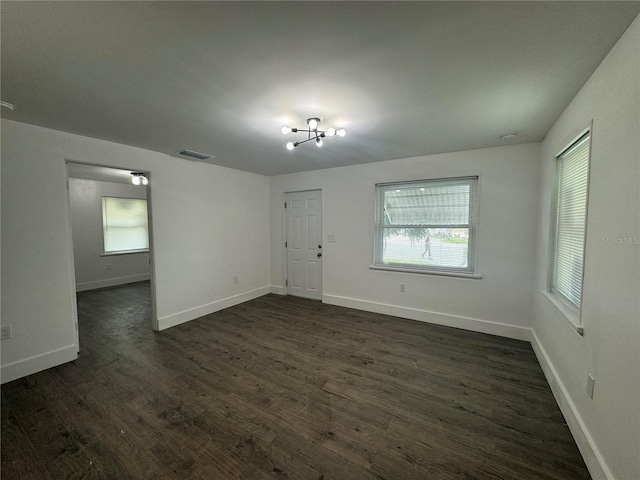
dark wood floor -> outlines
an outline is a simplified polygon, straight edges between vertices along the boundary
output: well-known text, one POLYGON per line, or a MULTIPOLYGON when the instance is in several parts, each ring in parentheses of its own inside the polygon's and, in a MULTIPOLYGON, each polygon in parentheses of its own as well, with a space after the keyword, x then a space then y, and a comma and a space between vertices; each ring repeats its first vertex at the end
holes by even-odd
POLYGON ((81 352, 79 360, 2 386, 2 479, 71 479, 75 478, 128 479, 367 479, 586 479, 590 477, 528 343, 321 304, 297 298, 269 295, 156 334, 150 330, 149 283, 138 284, 78 294, 81 352))

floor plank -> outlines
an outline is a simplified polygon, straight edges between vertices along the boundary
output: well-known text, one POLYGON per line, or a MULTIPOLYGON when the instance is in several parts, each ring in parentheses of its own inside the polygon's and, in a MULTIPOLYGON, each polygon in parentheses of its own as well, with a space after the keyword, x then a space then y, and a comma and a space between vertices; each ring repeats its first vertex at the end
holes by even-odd
POLYGON ((2 479, 274 479, 348 480, 437 479, 590 479, 588 472, 528 343, 344 308, 298 298, 268 295, 158 333, 152 331, 149 283, 145 282, 78 294, 81 354, 78 360, 2 386, 2 479))

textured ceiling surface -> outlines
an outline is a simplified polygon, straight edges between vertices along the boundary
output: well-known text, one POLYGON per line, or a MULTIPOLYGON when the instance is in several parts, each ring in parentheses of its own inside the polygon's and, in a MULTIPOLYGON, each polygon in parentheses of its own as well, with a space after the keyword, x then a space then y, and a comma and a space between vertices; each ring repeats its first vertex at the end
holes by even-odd
POLYGON ((214 155, 210 163, 268 175, 541 140, 552 125, 640 11, 639 2, 51 2, 1 2, 1 99, 16 105, 15 111, 1 110, 5 118, 171 154, 185 148, 214 155), (279 129, 284 125, 303 127, 308 116, 320 116, 323 125, 347 128, 347 137, 328 139, 321 149, 309 143, 287 152, 284 143, 304 136, 283 136, 279 129), (516 138, 503 140, 502 135, 518 131, 516 138))

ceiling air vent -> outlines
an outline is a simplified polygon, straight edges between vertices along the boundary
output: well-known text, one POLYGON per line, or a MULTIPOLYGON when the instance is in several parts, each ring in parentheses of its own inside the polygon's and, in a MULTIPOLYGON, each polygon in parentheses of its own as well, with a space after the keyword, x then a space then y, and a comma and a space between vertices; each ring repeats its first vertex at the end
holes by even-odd
POLYGON ((184 149, 180 151, 179 150, 178 154, 184 156, 199 160, 206 160, 215 157, 212 155, 206 154, 193 151, 186 149, 184 149))

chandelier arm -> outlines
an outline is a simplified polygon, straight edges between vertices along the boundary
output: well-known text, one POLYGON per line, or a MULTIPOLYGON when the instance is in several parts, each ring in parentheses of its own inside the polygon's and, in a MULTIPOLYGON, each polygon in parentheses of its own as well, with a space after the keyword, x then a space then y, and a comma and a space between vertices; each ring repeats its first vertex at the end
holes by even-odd
POLYGON ((292 132, 290 133, 302 133, 300 132, 307 133, 315 133, 319 134, 326 133, 326 130, 322 130, 300 129, 292 129, 292 132))
POLYGON ((292 130, 291 134, 292 133, 302 133, 300 132, 309 133, 315 133, 319 134, 326 133, 326 130, 320 130, 302 129, 297 129, 296 131, 292 130))
POLYGON ((317 139, 321 137, 322 136, 318 135, 317 136, 310 138, 307 139, 302 141, 297 142, 298 145, 312 141, 317 139))

